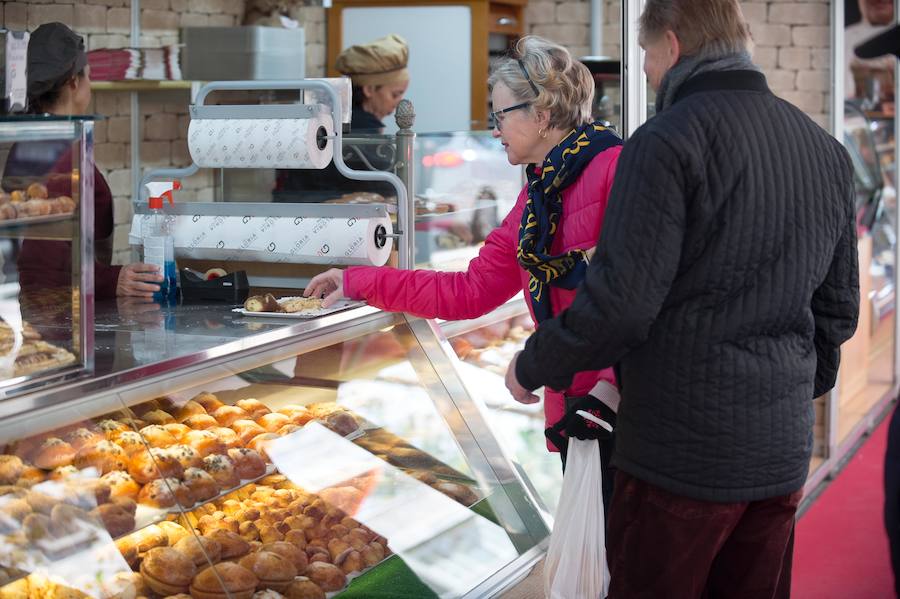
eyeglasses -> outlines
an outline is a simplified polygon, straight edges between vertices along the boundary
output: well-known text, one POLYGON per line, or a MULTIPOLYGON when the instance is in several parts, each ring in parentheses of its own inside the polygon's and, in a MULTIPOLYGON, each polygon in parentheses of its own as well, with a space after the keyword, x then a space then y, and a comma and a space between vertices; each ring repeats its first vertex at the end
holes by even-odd
POLYGON ((539 96, 539 91, 536 85, 532 80, 529 75, 524 63, 521 59, 516 59, 524 76, 527 81, 532 89, 536 97, 539 96))
POLYGON ((504 109, 493 111, 490 114, 491 119, 498 131, 502 130, 502 124, 503 120, 500 116, 510 112, 526 108, 530 106, 532 102, 524 102, 504 109))

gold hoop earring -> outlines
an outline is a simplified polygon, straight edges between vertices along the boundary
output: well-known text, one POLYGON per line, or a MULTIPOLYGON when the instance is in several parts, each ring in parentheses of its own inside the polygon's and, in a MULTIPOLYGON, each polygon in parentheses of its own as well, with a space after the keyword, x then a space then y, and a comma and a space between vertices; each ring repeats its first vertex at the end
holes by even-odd
POLYGON ((540 128, 539 131, 539 135, 542 139, 546 139, 547 137, 547 133, 544 128, 540 128))

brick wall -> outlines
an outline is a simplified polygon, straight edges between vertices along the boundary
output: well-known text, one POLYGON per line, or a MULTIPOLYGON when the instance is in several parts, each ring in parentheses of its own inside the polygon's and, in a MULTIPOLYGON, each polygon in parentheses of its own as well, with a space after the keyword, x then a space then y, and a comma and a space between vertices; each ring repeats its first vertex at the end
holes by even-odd
MULTIPOLYGON (((0 24, 7 28, 32 30, 42 23, 52 21, 64 22, 85 37, 89 49, 130 46, 131 12, 130 0, 43 0, 30 2, 0 2, 0 24)), ((131 137, 130 133, 131 107, 130 93, 94 91, 91 110, 108 118, 96 124, 95 151, 97 163, 109 183, 114 196, 115 242, 114 262, 123 264, 132 258, 127 239, 132 213, 131 203, 132 185, 130 167, 131 137)), ((186 89, 160 92, 140 92, 140 103, 142 138, 140 150, 142 168, 181 167, 191 164, 186 142, 188 121, 187 112, 190 96, 186 89)), ((242 25, 245 9, 245 0, 141 0, 141 47, 156 47, 178 43, 180 27, 242 25)), ((322 76, 325 71, 325 10, 320 7, 297 6, 288 14, 304 26, 307 43, 307 76, 322 76)), ((213 199, 212 172, 203 171, 185 182, 185 188, 178 196, 185 201, 213 199)))
MULTIPOLYGON (((755 44, 754 59, 764 71, 774 92, 802 109, 821 125, 827 128, 830 97, 830 12, 828 0, 806 0, 797 2, 762 0, 745 0, 740 3, 750 25, 755 44)), ((532 0, 527 8, 526 15, 529 32, 565 44, 577 56, 588 54, 590 49, 590 2, 582 0, 532 0)), ((615 57, 620 57, 621 17, 621 2, 606 0, 604 9, 603 54, 615 57)))

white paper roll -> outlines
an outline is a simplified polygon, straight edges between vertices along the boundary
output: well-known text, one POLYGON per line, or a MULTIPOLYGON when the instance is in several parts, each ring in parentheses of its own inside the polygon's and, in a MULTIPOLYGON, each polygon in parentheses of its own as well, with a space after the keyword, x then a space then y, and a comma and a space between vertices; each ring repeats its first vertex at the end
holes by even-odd
POLYGON ((228 168, 273 168, 322 169, 331 162, 333 154, 333 141, 324 137, 333 135, 333 121, 329 112, 325 111, 315 117, 307 119, 197 119, 190 122, 188 136, 189 151, 195 164, 201 167, 228 168))
MULTIPOLYGON (((235 260, 280 263, 352 265, 383 265, 387 262, 393 245, 391 236, 379 241, 377 234, 383 232, 386 236, 393 232, 389 217, 373 218, 275 217, 176 215, 174 229, 174 239, 177 258, 190 258, 228 262, 235 260)), ((131 229, 139 231, 142 217, 135 214, 131 229)))
MULTIPOLYGON (((343 76, 334 78, 324 78, 312 79, 326 82, 336 90, 341 101, 341 106, 342 122, 345 124, 350 124, 352 111, 352 85, 349 77, 343 76)), ((317 90, 309 90, 310 99, 306 103, 319 103, 330 106, 331 102, 329 96, 317 90)))

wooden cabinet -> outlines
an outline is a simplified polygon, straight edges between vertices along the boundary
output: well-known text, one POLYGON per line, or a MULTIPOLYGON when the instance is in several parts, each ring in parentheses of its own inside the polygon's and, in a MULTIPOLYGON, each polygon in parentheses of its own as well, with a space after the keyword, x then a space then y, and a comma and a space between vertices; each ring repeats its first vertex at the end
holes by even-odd
POLYGON ((422 132, 467 129, 484 129, 488 127, 488 83, 490 47, 508 46, 524 33, 524 10, 527 0, 505 0, 498 2, 479 0, 419 0, 412 2, 397 0, 336 0, 328 13, 327 65, 330 77, 339 74, 333 69, 336 58, 342 49, 356 43, 364 43, 390 33, 396 33, 406 38, 410 45, 410 68, 411 82, 408 96, 416 106, 417 116, 416 130, 422 132))

